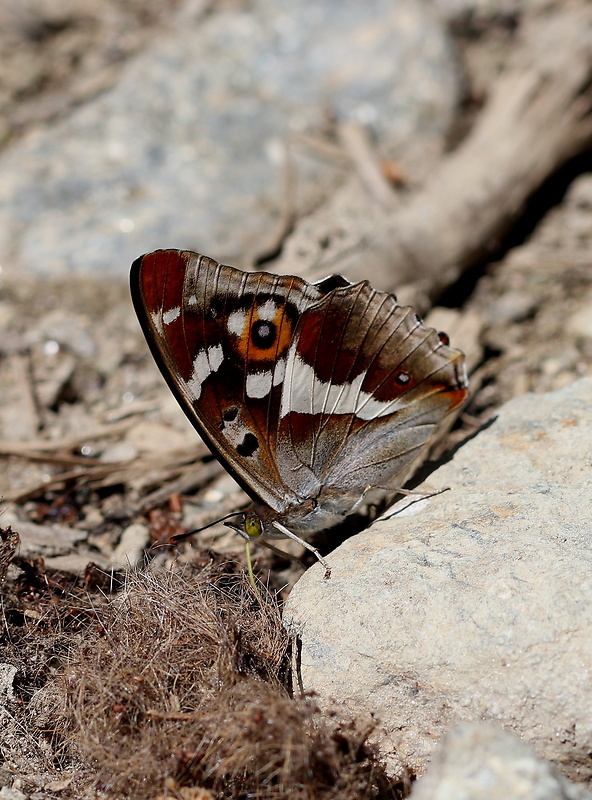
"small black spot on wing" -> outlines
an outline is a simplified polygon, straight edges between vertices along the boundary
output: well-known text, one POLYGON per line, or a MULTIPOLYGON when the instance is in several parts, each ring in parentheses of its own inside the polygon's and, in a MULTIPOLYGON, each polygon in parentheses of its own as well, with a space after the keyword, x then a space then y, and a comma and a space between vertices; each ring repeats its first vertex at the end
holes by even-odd
POLYGON ((259 447, 258 441, 255 435, 249 432, 250 433, 246 433, 241 443, 236 446, 236 450, 239 455, 245 457, 251 457, 259 447))

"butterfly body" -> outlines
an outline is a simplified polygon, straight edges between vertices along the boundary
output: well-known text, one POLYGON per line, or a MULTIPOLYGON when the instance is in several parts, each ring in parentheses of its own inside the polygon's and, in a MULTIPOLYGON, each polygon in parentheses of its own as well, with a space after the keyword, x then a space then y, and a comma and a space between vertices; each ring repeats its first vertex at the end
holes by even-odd
POLYGON ((286 530, 303 537, 338 523, 367 500, 376 501, 402 486, 446 416, 466 399, 467 383, 463 356, 417 318, 412 309, 398 305, 393 295, 373 290, 367 281, 354 284, 337 275, 312 284, 296 277, 243 272, 189 251, 163 250, 147 254, 134 262, 131 273, 132 298, 150 348, 171 389, 202 438, 253 499, 255 505, 230 525, 248 538, 280 538, 286 530))

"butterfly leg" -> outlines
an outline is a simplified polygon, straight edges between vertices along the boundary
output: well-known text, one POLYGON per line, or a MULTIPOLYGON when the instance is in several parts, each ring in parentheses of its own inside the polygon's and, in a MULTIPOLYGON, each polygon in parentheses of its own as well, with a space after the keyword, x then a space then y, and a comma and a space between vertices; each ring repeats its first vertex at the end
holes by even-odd
POLYGON ((370 491, 377 490, 383 490, 387 491, 389 487, 373 486, 367 486, 361 495, 351 507, 344 516, 351 514, 353 512, 366 502, 366 496, 370 491))
POLYGON ((367 502, 366 495, 371 491, 382 490, 386 493, 390 494, 391 498, 400 495, 416 497, 419 499, 427 498, 435 496, 448 490, 448 486, 443 488, 426 494, 426 491, 411 490, 400 487, 374 486, 367 486, 359 498, 347 512, 348 515, 353 512, 365 502, 367 502))
POLYGON ((297 542, 313 553, 318 560, 325 568, 325 573, 324 578, 329 579, 331 575, 331 569, 327 561, 324 559, 316 548, 290 531, 284 526, 276 520, 273 520, 272 525, 285 536, 297 542))

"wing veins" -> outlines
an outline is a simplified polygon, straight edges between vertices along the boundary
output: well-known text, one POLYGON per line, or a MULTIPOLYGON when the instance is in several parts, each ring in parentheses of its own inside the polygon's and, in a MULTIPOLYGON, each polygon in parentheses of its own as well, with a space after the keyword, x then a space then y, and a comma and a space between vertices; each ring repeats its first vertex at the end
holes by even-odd
MULTIPOLYGON (((330 415, 334 414, 337 407, 343 395, 346 386, 349 382, 348 380, 344 381, 336 398, 333 404, 333 408, 327 414, 326 401, 329 396, 332 383, 332 379, 328 385, 326 392, 325 399, 320 415, 320 423, 317 432, 320 435, 328 423, 330 415), (323 414, 327 416, 323 423, 323 414)), ((343 328, 341 333, 340 344, 343 340, 347 326, 352 316, 356 302, 360 295, 363 287, 363 283, 359 288, 357 297, 351 305, 346 324, 343 328)), ((360 347, 356 356, 348 371, 348 379, 351 376, 352 372, 369 331, 369 328, 365 334, 360 347)), ((357 330, 359 331, 364 317, 363 313, 358 316, 358 321, 357 330)), ((332 377, 334 374, 337 358, 336 356, 333 366, 332 377)), ((366 309, 368 308, 369 300, 366 304, 366 309)))
MULTIPOLYGON (((319 415, 319 424, 313 432, 310 455, 310 467, 312 470, 315 461, 316 449, 316 443, 324 427, 322 420, 327 407, 328 402, 339 355, 347 327, 352 317, 355 306, 365 284, 361 283, 357 288, 358 289, 356 297, 350 305, 348 312, 346 324, 342 326, 338 345, 335 347, 330 379, 327 382, 327 386, 325 390, 325 395, 319 415)), ((318 341, 322 341, 322 334, 329 311, 332 306, 336 293, 332 293, 331 298, 331 302, 325 311, 321 333, 318 341)), ((314 420, 315 416, 312 412, 314 411, 314 395, 312 399, 311 419, 314 420)), ((315 355, 314 364, 316 364, 318 353, 318 343, 315 355)), ((339 394, 340 397, 345 387, 345 382, 339 394)), ((361 317, 358 321, 358 331, 361 323, 361 317)), ((314 393, 315 382, 313 379, 312 385, 314 393)), ((347 375, 351 375, 351 367, 347 375)))

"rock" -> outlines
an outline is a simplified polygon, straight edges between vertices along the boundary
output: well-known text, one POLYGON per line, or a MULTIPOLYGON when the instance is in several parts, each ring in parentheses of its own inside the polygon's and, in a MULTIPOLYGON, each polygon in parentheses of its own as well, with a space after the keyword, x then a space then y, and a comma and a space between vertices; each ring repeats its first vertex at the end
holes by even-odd
MULTIPOLYGON (((170 426, 161 423, 144 420, 138 420, 126 435, 126 441, 134 446, 139 453, 161 454, 165 455, 177 450, 182 450, 186 448, 188 443, 188 437, 170 426)), ((189 434, 194 436, 192 428, 189 434)))
POLYGON ((18 671, 17 667, 8 663, 0 663, 0 699, 15 700, 14 689, 14 679, 18 671))
POLYGON ((88 535, 86 531, 59 525, 43 525, 21 520, 11 509, 7 509, 1 517, 3 527, 11 526, 13 530, 20 535, 20 545, 18 554, 24 557, 30 556, 39 556, 48 557, 67 554, 72 551, 77 543, 83 541, 88 535))
POLYGON ((115 463, 131 461, 138 457, 138 451, 136 445, 128 441, 120 441, 106 447, 101 454, 101 460, 105 463, 115 463))
POLYGON ((587 304, 584 305, 569 317, 567 324, 568 331, 575 335, 583 338, 592 339, 592 295, 587 304))
POLYGON ((409 498, 390 513, 365 532, 349 540, 327 557, 333 571, 331 580, 323 580, 323 569, 315 565, 295 586, 286 605, 285 621, 302 636, 301 679, 304 689, 325 698, 337 698, 358 715, 373 714, 380 721, 379 744, 393 771, 404 763, 417 773, 423 772, 441 735, 461 720, 493 720, 527 740, 538 756, 555 761, 572 780, 591 778, 592 721, 591 706, 592 544, 592 378, 586 378, 553 393, 518 397, 501 408, 496 419, 457 452, 452 460, 430 476, 427 488, 451 490, 422 500, 409 498))
POLYGON ((113 553, 111 560, 111 565, 115 568, 130 568, 142 563, 144 558, 144 554, 150 543, 150 535, 147 527, 140 523, 133 523, 122 532, 120 540, 113 553))
POLYGON ((74 575, 83 575, 89 564, 94 564, 102 570, 109 573, 113 571, 113 566, 110 559, 106 557, 106 555, 88 547, 81 546, 74 552, 67 555, 48 557, 43 560, 46 568, 70 573, 74 575))
POLYGON ((534 800, 592 800, 592 793, 567 781, 564 777, 556 774, 548 763, 537 758, 530 747, 517 737, 492 724, 486 723, 465 723, 454 728, 445 735, 425 775, 415 784, 411 793, 411 800, 534 800))
POLYGON ((31 381, 29 360, 23 355, 14 354, 8 359, 0 359, 0 384, 2 388, 2 402, 0 406, 0 439, 10 442, 29 441, 35 438, 38 432, 40 424, 33 387, 31 381))
POLYGON ((65 347, 77 357, 90 359, 97 355, 98 348, 95 336, 89 328, 89 323, 82 314, 73 315, 62 308, 57 308, 48 313, 41 319, 36 321, 28 338, 31 344, 38 342, 55 342, 61 347, 65 347))
POLYGON ((327 138, 327 125, 353 118, 367 125, 376 136, 379 155, 400 157, 406 143, 435 139, 442 144, 459 97, 460 76, 442 23, 428 6, 409 0, 369 0, 363 3, 342 3, 335 0, 256 0, 247 7, 224 5, 195 21, 185 13, 180 24, 125 67, 117 84, 48 129, 34 132, 7 148, 0 158, 0 262, 7 268, 25 268, 37 273, 92 271, 126 275, 132 259, 156 247, 189 247, 226 260, 271 244, 281 216, 287 176, 292 206, 303 212, 319 202, 353 169, 342 151, 336 158, 296 138, 304 132, 317 140, 327 138))
POLYGON ((0 790, 0 800, 28 800, 28 796, 18 789, 5 786, 0 790))

